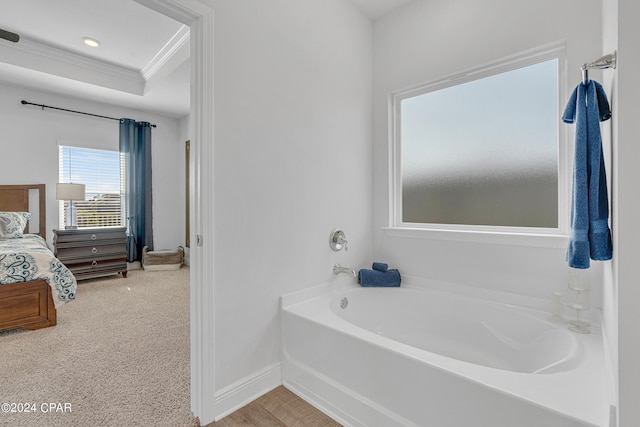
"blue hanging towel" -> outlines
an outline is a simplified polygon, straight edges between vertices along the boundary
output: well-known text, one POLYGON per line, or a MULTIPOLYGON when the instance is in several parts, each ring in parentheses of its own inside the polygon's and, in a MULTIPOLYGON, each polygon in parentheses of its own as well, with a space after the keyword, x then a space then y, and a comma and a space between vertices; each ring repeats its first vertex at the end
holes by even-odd
POLYGON ((572 93, 562 118, 565 123, 575 123, 575 154, 573 174, 573 185, 571 211, 571 232, 566 257, 569 267, 587 269, 590 265, 590 260, 609 260, 612 256, 612 246, 611 235, 608 223, 609 209, 605 169, 600 130, 600 122, 611 118, 611 113, 604 89, 597 82, 589 81, 585 83, 580 83, 572 93))

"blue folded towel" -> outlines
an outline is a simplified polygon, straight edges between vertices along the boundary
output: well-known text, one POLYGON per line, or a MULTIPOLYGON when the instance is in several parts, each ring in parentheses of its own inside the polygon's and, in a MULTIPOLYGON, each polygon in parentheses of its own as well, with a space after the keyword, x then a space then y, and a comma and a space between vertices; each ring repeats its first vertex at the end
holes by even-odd
POLYGON ((384 272, 388 270, 388 264, 379 262, 373 262, 372 267, 373 270, 376 270, 384 272))
POLYGON ((611 234, 608 225, 609 211, 605 168, 601 142, 600 122, 611 118, 611 113, 604 89, 597 82, 591 81, 578 85, 572 94, 563 115, 563 122, 568 123, 576 123, 574 173, 571 212, 571 233, 566 258, 570 268, 589 268, 591 260, 609 260, 612 256, 611 234))
POLYGON ((364 287, 399 287, 401 282, 401 277, 399 271, 396 269, 388 269, 385 271, 361 269, 358 274, 358 282, 364 287))

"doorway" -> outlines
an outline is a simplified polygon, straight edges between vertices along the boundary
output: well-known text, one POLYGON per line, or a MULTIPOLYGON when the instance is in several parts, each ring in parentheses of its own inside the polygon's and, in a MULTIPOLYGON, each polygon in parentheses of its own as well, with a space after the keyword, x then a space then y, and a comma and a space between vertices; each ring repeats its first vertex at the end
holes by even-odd
POLYGON ((213 55, 213 10, 202 3, 189 0, 134 0, 157 12, 190 26, 191 101, 190 140, 190 219, 190 247, 191 270, 190 287, 191 397, 191 411, 199 418, 202 426, 215 421, 215 398, 214 365, 215 319, 213 313, 207 308, 214 306, 213 278, 214 264, 213 249, 214 233, 213 172, 213 55))

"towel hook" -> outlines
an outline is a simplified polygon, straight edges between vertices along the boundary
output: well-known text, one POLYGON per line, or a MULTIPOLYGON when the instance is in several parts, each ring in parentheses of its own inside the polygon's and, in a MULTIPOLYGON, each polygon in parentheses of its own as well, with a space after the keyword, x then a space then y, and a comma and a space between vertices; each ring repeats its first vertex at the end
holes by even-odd
POLYGON ((585 85, 589 81, 588 70, 591 69, 604 69, 611 68, 615 69, 617 65, 617 51, 603 56, 590 63, 585 63, 580 67, 582 74, 582 80, 585 85))

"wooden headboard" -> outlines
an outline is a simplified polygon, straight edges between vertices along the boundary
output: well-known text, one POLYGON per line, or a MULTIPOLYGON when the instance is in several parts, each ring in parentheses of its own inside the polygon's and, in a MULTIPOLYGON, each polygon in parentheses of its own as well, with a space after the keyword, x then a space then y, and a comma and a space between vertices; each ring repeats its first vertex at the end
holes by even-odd
POLYGON ((27 224, 26 232, 37 234, 46 239, 46 195, 45 184, 35 184, 31 185, 0 185, 0 211, 7 212, 30 212, 38 217, 39 229, 37 233, 30 229, 30 224, 27 224), (29 205, 30 193, 33 189, 38 192, 38 212, 32 212, 29 205))

